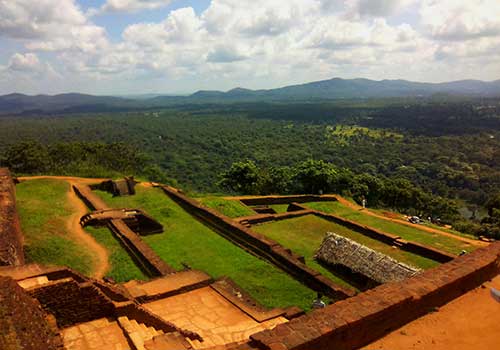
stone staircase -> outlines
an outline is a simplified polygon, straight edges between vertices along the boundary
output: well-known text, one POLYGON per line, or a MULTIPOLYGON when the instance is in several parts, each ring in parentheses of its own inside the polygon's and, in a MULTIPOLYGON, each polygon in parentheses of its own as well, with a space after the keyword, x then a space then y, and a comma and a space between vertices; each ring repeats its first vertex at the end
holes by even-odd
POLYGON ((125 316, 123 316, 118 318, 118 322, 127 337, 133 345, 134 350, 183 350, 192 349, 192 348, 183 335, 178 332, 165 333, 161 330, 158 330, 152 327, 148 327, 144 324, 132 319, 132 320, 125 316))
POLYGON ((135 320, 130 320, 127 316, 123 316, 118 318, 118 322, 120 326, 124 331, 124 332, 131 341, 137 350, 145 350, 144 343, 147 341, 152 339, 156 336, 164 334, 164 332, 160 330, 157 330, 152 327, 148 327, 142 323, 139 323, 135 320))

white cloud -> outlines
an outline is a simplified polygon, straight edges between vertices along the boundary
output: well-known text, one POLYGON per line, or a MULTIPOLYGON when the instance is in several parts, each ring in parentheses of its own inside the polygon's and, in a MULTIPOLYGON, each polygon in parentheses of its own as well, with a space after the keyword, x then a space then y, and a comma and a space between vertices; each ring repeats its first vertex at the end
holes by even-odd
POLYGON ((39 0, 35 1, 23 0, 0 0, 0 36, 28 41, 26 45, 29 50, 53 51, 75 49, 85 51, 94 51, 100 49, 107 44, 105 29, 89 22, 74 0, 39 0))
POLYGON ((8 69, 15 71, 28 72, 32 72, 41 70, 41 64, 37 55, 33 53, 19 54, 21 53, 15 53, 9 61, 8 65, 8 69))
POLYGON ((133 13, 138 12, 144 10, 152 10, 168 6, 174 1, 172 0, 107 0, 105 4, 104 4, 98 9, 93 8, 89 9, 88 13, 90 16, 102 14, 107 13, 133 13))
MULTIPOLYGON (((28 0, 0 0, 0 35, 22 44, 27 52, 4 58, 4 65, 13 75, 16 67, 36 67, 36 60, 46 73, 52 65, 65 78, 70 90, 88 87, 106 93, 114 92, 120 87, 124 92, 147 89, 154 85, 162 90, 176 89, 225 88, 240 86, 259 88, 277 86, 333 77, 403 78, 418 80, 448 80, 460 72, 454 65, 466 68, 468 76, 498 78, 500 41, 496 33, 498 20, 493 14, 498 2, 490 0, 457 0, 423 1, 417 5, 415 0, 217 0, 212 0, 206 10, 199 14, 189 7, 172 10, 163 21, 135 23, 127 26, 120 37, 110 41, 104 28, 93 23, 88 13, 84 13, 74 0, 40 0, 35 3, 28 0), (409 9, 420 8, 420 16, 407 23, 409 9)), ((109 1, 104 4, 113 12, 136 11, 154 6, 167 6, 170 1, 109 1)), ((36 70, 25 70, 23 74, 36 74, 36 70)))
POLYGON ((500 36, 500 1, 496 0, 424 0, 420 9, 420 13, 424 27, 430 35, 436 39, 458 41, 485 37, 500 36))

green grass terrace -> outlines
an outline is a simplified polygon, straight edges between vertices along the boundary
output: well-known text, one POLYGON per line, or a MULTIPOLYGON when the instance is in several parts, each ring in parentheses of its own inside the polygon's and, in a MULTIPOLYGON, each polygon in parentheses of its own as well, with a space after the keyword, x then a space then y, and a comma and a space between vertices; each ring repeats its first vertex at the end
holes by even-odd
POLYGON ((262 304, 268 307, 284 307, 296 305, 306 310, 310 309, 312 301, 315 297, 315 292, 300 283, 287 274, 271 264, 250 254, 227 240, 195 219, 159 189, 136 186, 137 194, 133 196, 123 197, 113 197, 106 192, 96 191, 110 207, 119 207, 139 208, 144 210, 164 226, 164 233, 146 236, 142 237, 166 263, 179 270, 184 268, 183 264, 206 272, 215 278, 226 276, 231 278, 262 304))
POLYGON ((309 208, 327 213, 330 213, 356 222, 360 224, 372 227, 385 232, 399 236, 406 240, 416 242, 440 249, 455 254, 459 254, 463 249, 468 252, 473 251, 476 247, 466 242, 447 236, 421 230, 416 227, 411 227, 377 217, 365 214, 361 211, 347 207, 340 203, 336 202, 317 202, 305 203, 304 205, 309 208))
POLYGON ((67 221, 70 217, 73 209, 68 201, 67 195, 70 188, 68 182, 50 179, 38 179, 36 180, 24 181, 16 186, 16 200, 25 242, 25 253, 27 262, 49 265, 67 266, 87 275, 93 271, 96 258, 91 252, 80 245, 81 243, 76 236, 67 229, 67 221))

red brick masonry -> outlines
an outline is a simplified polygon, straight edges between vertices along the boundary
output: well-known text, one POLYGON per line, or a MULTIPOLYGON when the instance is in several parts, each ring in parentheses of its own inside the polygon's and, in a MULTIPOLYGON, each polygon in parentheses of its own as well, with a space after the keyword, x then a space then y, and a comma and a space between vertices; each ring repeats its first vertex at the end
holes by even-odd
POLYGON ((390 332, 475 288, 500 273, 500 241, 486 247, 424 272, 402 282, 385 284, 311 313, 278 326, 274 330, 265 331, 252 335, 250 344, 257 349, 286 350, 323 350, 331 349, 340 350, 355 349, 368 344, 390 332))
POLYGON ((16 208, 15 189, 15 185, 8 168, 0 168, 0 266, 16 266, 24 264, 23 241, 23 236, 21 230, 19 217, 16 208))

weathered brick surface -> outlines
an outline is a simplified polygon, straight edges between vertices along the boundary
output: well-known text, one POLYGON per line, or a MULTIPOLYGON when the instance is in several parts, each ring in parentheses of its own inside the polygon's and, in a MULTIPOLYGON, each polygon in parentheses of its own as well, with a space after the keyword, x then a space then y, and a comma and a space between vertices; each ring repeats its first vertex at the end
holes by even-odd
POLYGON ((23 239, 19 218, 16 207, 15 190, 15 185, 8 168, 0 168, 0 266, 16 266, 24 264, 24 256, 22 243, 23 239))
MULTIPOLYGON (((341 286, 323 276, 318 272, 308 267, 304 263, 303 258, 280 245, 279 243, 251 230, 228 217, 212 209, 206 207, 194 200, 186 196, 176 189, 168 186, 161 186, 164 192, 191 214, 211 227, 220 234, 248 251, 261 257, 271 262, 291 275, 312 289, 329 296, 334 299, 339 300, 355 295, 355 291, 341 286)), ((296 201, 296 196, 292 201, 296 201)))
POLYGON ((77 323, 90 321, 96 319, 112 315, 114 309, 112 301, 108 298, 95 286, 89 282, 80 284, 71 278, 64 279, 50 282, 45 285, 31 288, 27 290, 30 295, 35 298, 42 304, 43 308, 55 316, 59 327, 63 328, 77 323))
POLYGON ((0 349, 5 350, 16 350, 20 349, 29 350, 54 350, 63 348, 61 339, 56 329, 47 322, 46 315, 39 303, 28 295, 13 279, 0 276, 0 349))
POLYGON ((307 315, 295 319, 274 329, 252 335, 250 344, 257 349, 320 350, 334 349, 339 350, 355 349, 368 344, 395 329, 458 297, 500 273, 500 241, 437 267, 426 271, 402 282, 384 284, 351 298, 340 301, 323 309, 314 311, 307 315))

